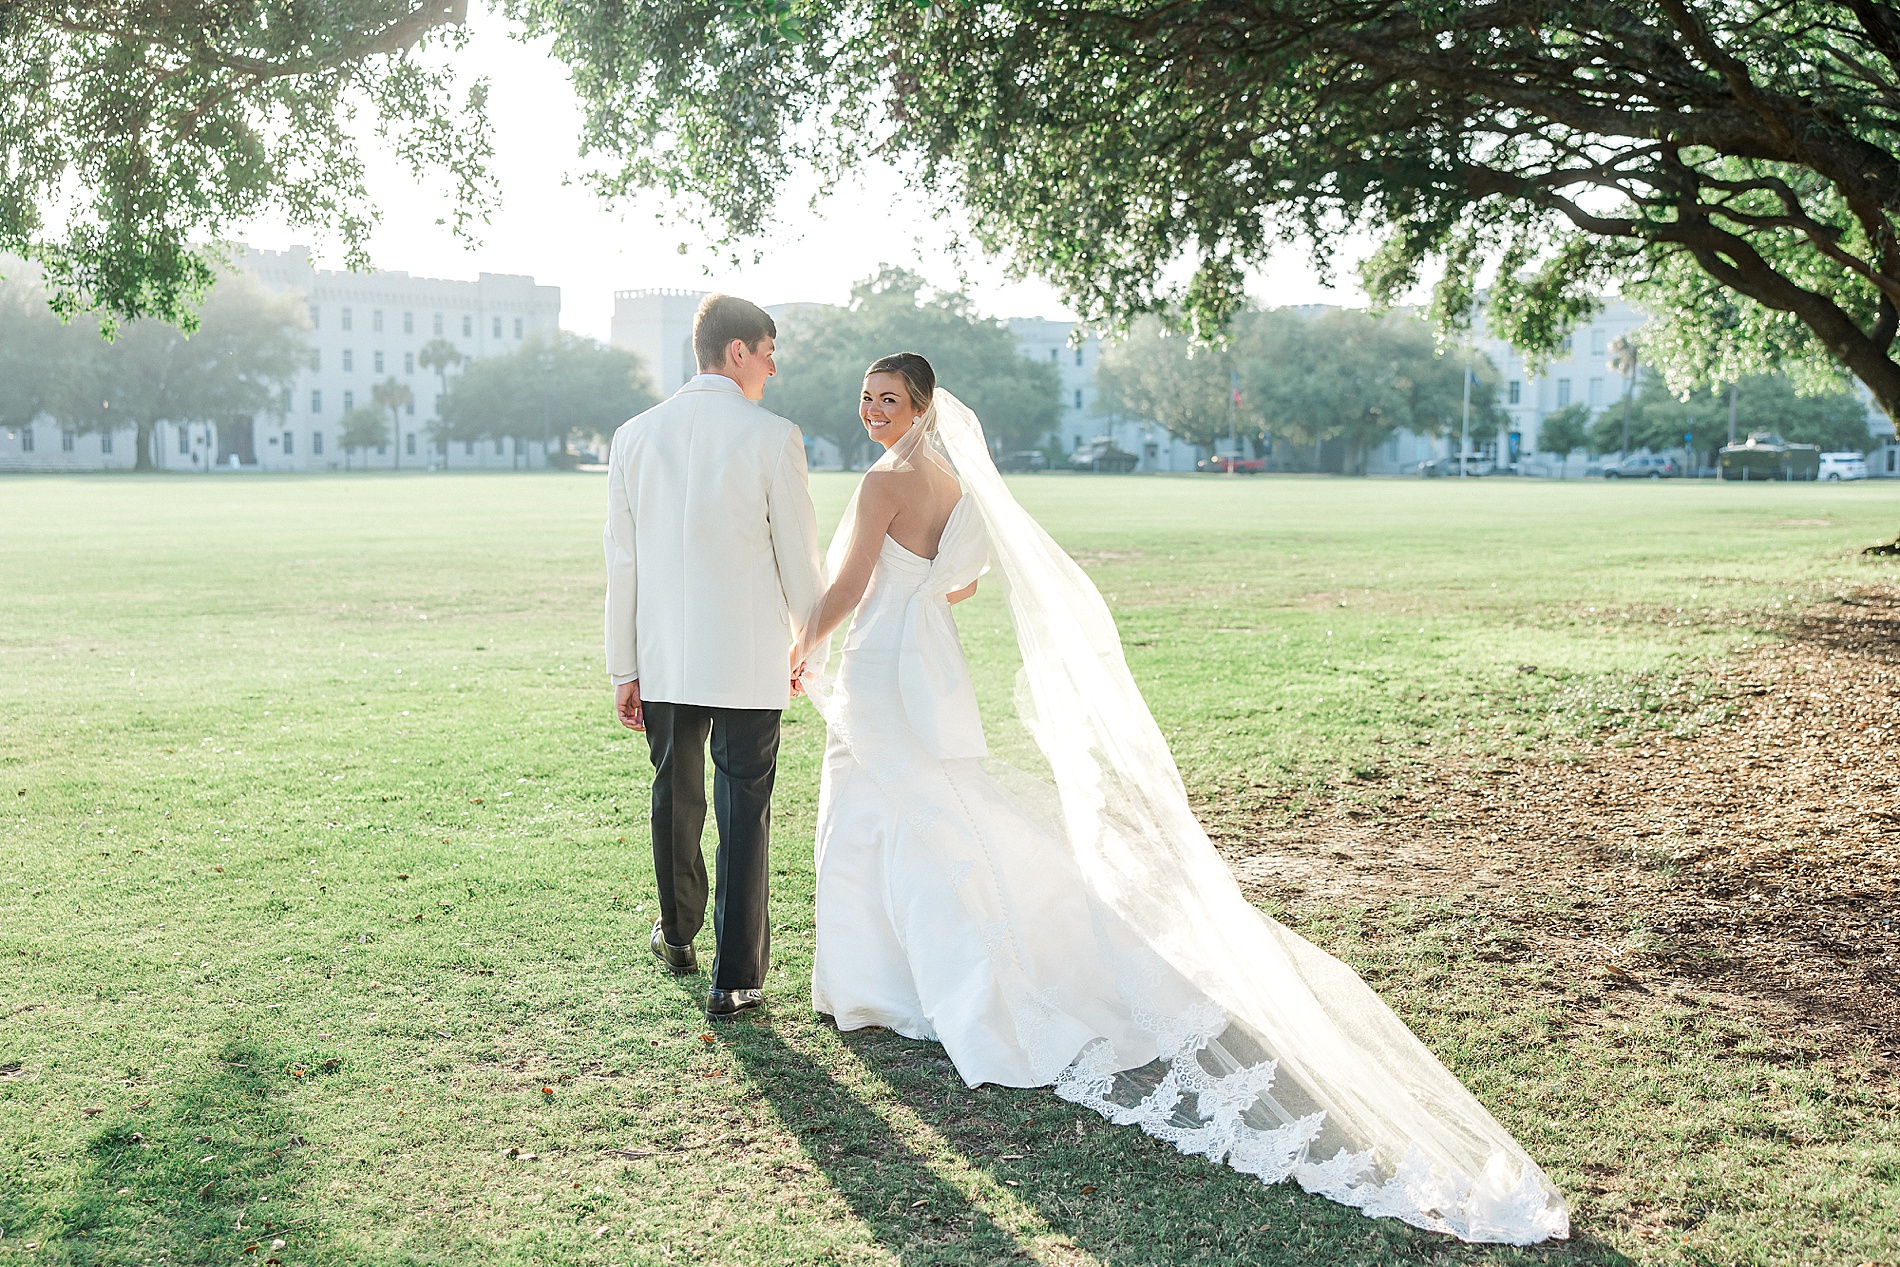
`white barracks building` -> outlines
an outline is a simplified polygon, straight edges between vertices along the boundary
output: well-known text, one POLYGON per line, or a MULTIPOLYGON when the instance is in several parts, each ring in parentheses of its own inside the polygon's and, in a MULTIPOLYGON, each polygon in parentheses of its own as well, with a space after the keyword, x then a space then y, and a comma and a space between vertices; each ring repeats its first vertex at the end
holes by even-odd
MULTIPOLYGON (((417 364, 417 355, 433 338, 447 339, 467 361, 514 350, 530 332, 558 328, 561 291, 524 276, 482 273, 473 281, 420 278, 395 269, 360 273, 313 269, 306 247, 279 252, 248 250, 239 262, 272 289, 300 291, 309 307, 311 361, 271 412, 254 417, 248 436, 241 433, 221 445, 218 462, 226 466, 234 453, 242 465, 267 470, 331 470, 345 467, 339 436, 342 419, 354 407, 371 404, 374 385, 392 377, 409 387, 415 401, 403 411, 400 442, 348 456, 351 466, 463 468, 539 466, 545 461, 538 442, 465 441, 439 446, 430 434, 444 377, 417 364)), ((178 447, 174 438, 166 465, 175 467, 178 447)))

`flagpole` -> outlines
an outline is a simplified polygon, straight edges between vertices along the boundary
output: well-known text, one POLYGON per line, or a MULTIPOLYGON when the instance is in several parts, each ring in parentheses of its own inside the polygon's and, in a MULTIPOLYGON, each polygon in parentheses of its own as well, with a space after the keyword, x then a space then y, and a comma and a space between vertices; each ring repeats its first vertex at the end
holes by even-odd
POLYGON ((1470 393, 1472 374, 1468 365, 1464 373, 1463 396, 1463 406, 1461 424, 1460 479, 1466 477, 1469 458, 1469 427, 1470 393))

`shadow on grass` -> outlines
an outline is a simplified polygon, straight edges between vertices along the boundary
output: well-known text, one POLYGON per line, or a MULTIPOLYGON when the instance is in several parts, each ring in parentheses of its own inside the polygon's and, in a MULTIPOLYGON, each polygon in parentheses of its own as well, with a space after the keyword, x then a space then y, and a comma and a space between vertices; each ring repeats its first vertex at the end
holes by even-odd
MULTIPOLYGON (((1265 1267, 1436 1262, 1630 1267, 1631 1259, 1589 1235, 1532 1249, 1468 1245, 1388 1219, 1372 1219, 1286 1183, 1269 1187, 1246 1175, 1187 1156, 1130 1128, 1116 1127, 1042 1089, 965 1088, 939 1046, 877 1031, 841 1035, 868 1073, 979 1169, 1031 1208, 1074 1248, 1045 1247, 1035 1255, 1051 1261, 1127 1264, 1245 1263, 1265 1267)), ((947 1181, 861 1097, 835 1080, 823 1063, 774 1031, 769 1016, 721 1026, 725 1044, 857 1217, 905 1265, 982 1263, 1029 1252, 1030 1247, 947 1181)))
POLYGON ((987 1264, 1017 1254, 1019 1241, 934 1171, 927 1160, 897 1134, 883 1116, 838 1082, 822 1063, 775 1032, 767 1016, 724 1023, 720 1028, 723 1044, 770 1102, 805 1154, 823 1173, 859 1220, 907 1267, 973 1261, 987 1264))
MULTIPOLYGON (((24 1222, 44 1228, 44 1243, 35 1262, 78 1264, 178 1264, 288 1261, 326 1263, 352 1261, 317 1232, 314 1212, 298 1197, 304 1169, 297 1155, 306 1142, 294 1132, 286 1096, 294 1083, 322 1076, 326 1061, 299 1062, 246 1039, 230 1041, 178 1087, 168 1106, 104 1129, 87 1144, 85 1168, 72 1193, 24 1222), (287 1243, 282 1251, 271 1249, 279 1237, 287 1243)), ((0 1208, 10 1216, 27 1214, 32 1204, 16 1181, 0 1189, 0 1208)))

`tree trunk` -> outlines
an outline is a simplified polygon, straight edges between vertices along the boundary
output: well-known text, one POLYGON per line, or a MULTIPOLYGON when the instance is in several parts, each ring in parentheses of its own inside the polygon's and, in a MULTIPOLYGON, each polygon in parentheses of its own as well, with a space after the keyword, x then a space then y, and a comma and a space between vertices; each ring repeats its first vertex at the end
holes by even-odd
POLYGON ((151 471, 157 468, 153 458, 152 446, 156 443, 156 428, 155 423, 143 421, 137 424, 137 436, 135 444, 135 471, 151 471))

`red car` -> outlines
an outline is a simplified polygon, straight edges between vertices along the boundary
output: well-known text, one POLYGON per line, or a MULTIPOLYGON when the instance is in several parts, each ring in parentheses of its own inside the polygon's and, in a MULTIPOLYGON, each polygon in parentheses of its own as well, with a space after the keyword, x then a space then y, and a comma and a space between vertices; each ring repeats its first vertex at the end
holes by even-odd
POLYGON ((1200 461, 1196 468, 1202 472, 1234 474, 1253 474, 1262 473, 1265 469, 1265 459, 1222 455, 1200 461))

